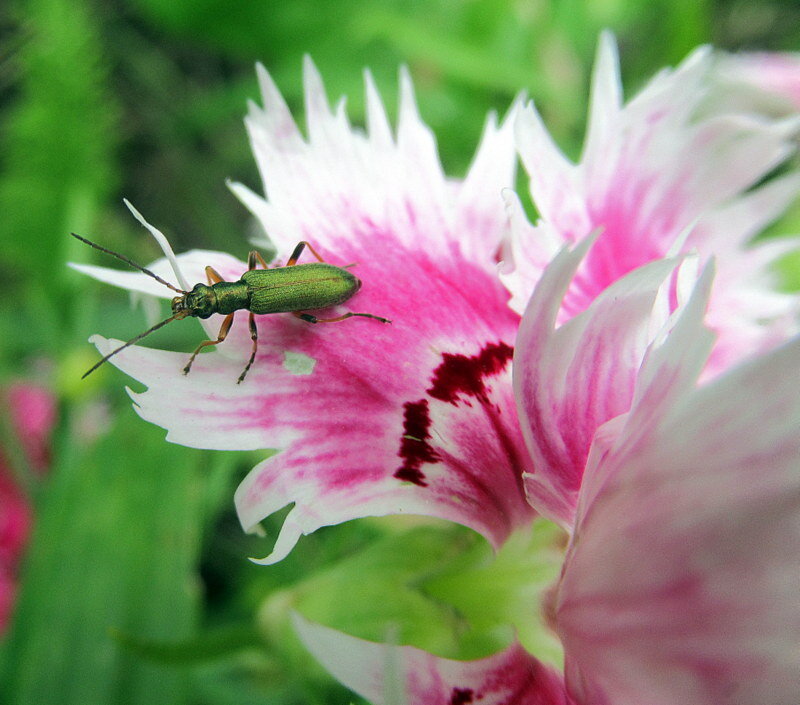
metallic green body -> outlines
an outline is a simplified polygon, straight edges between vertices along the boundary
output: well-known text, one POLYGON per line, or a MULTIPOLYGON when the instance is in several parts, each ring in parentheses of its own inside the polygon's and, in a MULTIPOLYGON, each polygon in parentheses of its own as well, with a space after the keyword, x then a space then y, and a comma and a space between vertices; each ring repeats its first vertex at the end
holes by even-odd
POLYGON ((342 303, 350 298, 359 290, 361 283, 359 279, 345 269, 324 263, 311 263, 265 270, 257 269, 245 272, 240 280, 246 284, 249 295, 249 310, 256 314, 302 311, 308 309, 321 309, 342 303))
POLYGON ((359 279, 345 269, 324 263, 311 263, 270 269, 254 269, 245 272, 238 282, 221 282, 210 285, 198 284, 187 294, 174 300, 173 311, 184 310, 185 315, 206 318, 216 313, 226 315, 245 308, 255 314, 265 314, 285 312, 299 312, 330 307, 345 302, 359 290, 361 283, 359 279))

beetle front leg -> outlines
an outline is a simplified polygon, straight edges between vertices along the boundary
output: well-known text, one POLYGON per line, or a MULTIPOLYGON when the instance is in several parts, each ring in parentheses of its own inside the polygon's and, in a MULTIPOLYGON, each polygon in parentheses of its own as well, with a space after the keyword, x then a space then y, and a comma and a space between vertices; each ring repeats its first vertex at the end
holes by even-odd
POLYGON ((244 379, 255 359, 258 345, 258 332, 254 314, 251 312, 248 320, 252 343, 252 350, 251 355, 247 364, 237 381, 239 385, 244 379))
POLYGON ((191 356, 183 370, 183 374, 187 375, 196 357, 203 347, 216 345, 224 341, 232 325, 234 317, 233 313, 226 316, 222 323, 216 340, 208 340, 201 343, 196 349, 191 356))
POLYGON ((293 312, 293 315, 309 323, 330 322, 338 322, 353 317, 365 317, 377 320, 386 323, 390 323, 393 322, 389 319, 375 315, 366 313, 361 313, 349 312, 340 316, 332 318, 319 318, 307 313, 299 312, 293 312))
POLYGON ((225 281, 222 277, 214 268, 210 266, 206 266, 205 269, 206 274, 209 285, 225 281))
POLYGON ((248 272, 256 269, 257 264, 261 264, 264 269, 269 269, 269 266, 266 262, 261 254, 255 250, 251 250, 248 255, 248 272))

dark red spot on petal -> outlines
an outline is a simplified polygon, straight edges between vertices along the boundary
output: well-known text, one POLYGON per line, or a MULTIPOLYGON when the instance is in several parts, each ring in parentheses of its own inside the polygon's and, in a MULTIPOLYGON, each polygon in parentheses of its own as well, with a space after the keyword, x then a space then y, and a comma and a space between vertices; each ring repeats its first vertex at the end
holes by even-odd
POLYGON ((505 343, 489 343, 476 355, 472 356, 444 353, 442 362, 433 373, 432 385, 427 391, 433 398, 455 404, 460 395, 475 397, 484 403, 488 401, 484 381, 488 377, 498 374, 503 371, 513 356, 513 348, 505 343))
POLYGON ((428 484, 425 480, 425 476, 420 469, 422 464, 439 462, 439 456, 429 442, 431 422, 427 398, 418 401, 404 403, 404 415, 403 434, 398 454, 404 461, 401 467, 394 473, 394 477, 424 487, 428 484))
POLYGON ((453 688, 449 705, 466 705, 473 702, 474 699, 473 690, 468 688, 453 688))

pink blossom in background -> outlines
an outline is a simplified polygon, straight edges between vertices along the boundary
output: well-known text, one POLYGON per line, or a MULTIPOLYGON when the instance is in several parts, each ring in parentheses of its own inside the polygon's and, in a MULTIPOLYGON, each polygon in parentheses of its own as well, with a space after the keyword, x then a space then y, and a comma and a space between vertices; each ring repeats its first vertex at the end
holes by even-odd
POLYGON ((800 53, 760 52, 745 53, 721 55, 718 60, 718 72, 727 89, 731 91, 748 92, 738 97, 744 106, 749 98, 750 107, 756 107, 777 113, 797 113, 800 109, 800 53))
POLYGON ((0 461, 0 633, 4 632, 13 608, 17 582, 17 568, 28 538, 32 517, 27 499, 14 482, 11 472, 4 461, 0 461))
POLYGON ((11 414, 13 428, 21 444, 27 459, 35 471, 42 472, 50 465, 50 436, 56 421, 56 406, 54 397, 49 390, 27 383, 15 383, 6 390, 6 398, 11 414))
MULTIPOLYGON (((18 485, 6 455, 0 449, 0 633, 5 629, 12 610, 16 591, 18 566, 25 549, 30 531, 32 519, 31 508, 25 495, 18 485)), ((56 418, 55 398, 47 389, 28 383, 15 383, 5 391, 6 412, 26 460, 34 472, 41 473, 48 468, 50 455, 50 437, 56 418)))
MULTIPOLYGON (((417 114, 409 80, 404 76, 396 135, 368 77, 366 132, 350 127, 342 103, 330 110, 317 71, 306 65, 307 138, 302 135, 270 77, 259 71, 264 107, 251 106, 246 125, 264 183, 265 199, 239 184, 231 186, 276 242, 279 264, 299 240, 310 240, 334 265, 353 263, 364 287, 342 309, 385 315, 392 326, 363 319, 312 326, 289 315, 258 316, 260 352, 245 384, 234 383, 251 349, 241 313, 227 340, 181 376, 188 354, 131 346, 111 361, 148 388, 132 395, 140 416, 167 429, 169 440, 191 446, 221 449, 277 448, 280 452, 255 467, 236 493, 237 510, 246 529, 293 502, 267 563, 286 557, 302 534, 361 516, 409 513, 445 518, 476 529, 496 546, 539 513, 559 523, 570 535, 561 577, 543 607, 565 650, 565 674, 544 665, 517 645, 484 661, 458 664, 406 647, 391 650, 300 621, 297 628, 310 649, 338 678, 375 702, 396 702, 395 691, 413 705, 515 702, 527 705, 793 704, 800 685, 796 634, 800 633, 800 393, 800 344, 794 334, 797 298, 775 292, 768 265, 785 247, 749 241, 785 208, 800 187, 797 173, 759 183, 792 153, 795 123, 739 114, 702 115, 713 61, 709 51, 698 50, 675 70, 662 72, 633 99, 623 104, 615 45, 603 36, 594 73, 589 128, 582 158, 574 165, 559 152, 532 106, 517 110, 499 127, 490 119, 472 167, 463 181, 445 179, 431 134, 417 114), (513 192, 513 130, 541 220, 529 224, 513 192), (508 257, 498 277, 498 252, 508 257)), ((227 279, 239 278, 245 264, 221 252, 190 252, 177 258, 187 280, 200 282, 209 263, 227 279)), ((79 265, 79 269, 113 285, 166 297, 173 294, 140 274, 79 265)), ((120 342, 94 337, 101 355, 120 342)), ((163 259, 152 268, 175 281, 163 259)))

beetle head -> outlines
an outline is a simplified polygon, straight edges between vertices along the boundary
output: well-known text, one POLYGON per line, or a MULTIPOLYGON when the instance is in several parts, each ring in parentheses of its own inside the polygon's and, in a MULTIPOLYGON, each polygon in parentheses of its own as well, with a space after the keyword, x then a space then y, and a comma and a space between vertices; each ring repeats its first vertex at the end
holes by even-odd
POLYGON ((185 293, 181 296, 172 299, 172 310, 174 315, 179 319, 189 316, 199 317, 204 319, 207 318, 217 311, 217 297, 212 287, 198 282, 190 292, 185 293))

